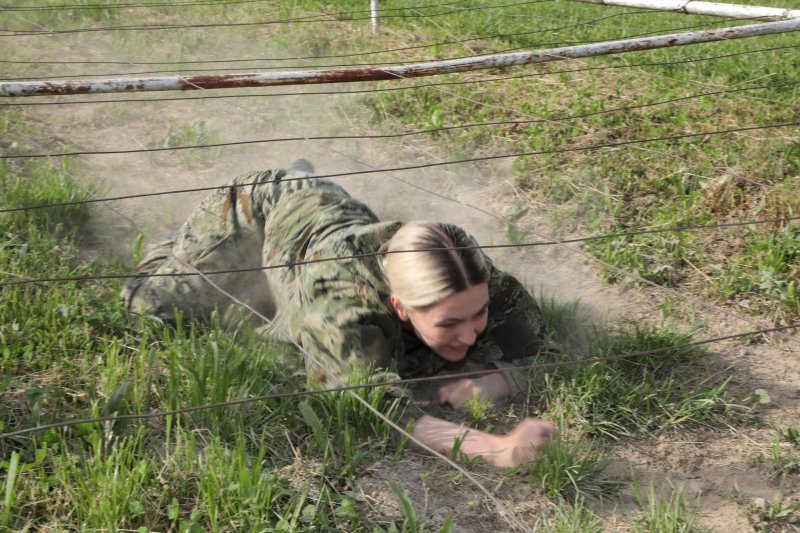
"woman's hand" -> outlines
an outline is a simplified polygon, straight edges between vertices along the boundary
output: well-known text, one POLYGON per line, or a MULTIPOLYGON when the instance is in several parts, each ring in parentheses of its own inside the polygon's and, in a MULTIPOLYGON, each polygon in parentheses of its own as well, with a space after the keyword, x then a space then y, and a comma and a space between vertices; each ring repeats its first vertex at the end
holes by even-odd
POLYGON ((505 377, 500 373, 494 373, 475 379, 466 378, 444 386, 439 389, 439 403, 442 405, 448 405, 457 408, 464 404, 466 401, 477 397, 485 399, 497 399, 511 394, 511 388, 505 377))
POLYGON ((556 432, 555 425, 547 421, 531 418, 525 419, 507 435, 494 435, 472 429, 467 429, 453 423, 426 415, 418 419, 412 435, 423 443, 442 453, 449 453, 458 438, 460 442, 459 451, 471 458, 480 458, 488 464, 499 467, 515 467, 530 461, 535 458, 538 448, 544 443, 552 440, 556 432))
POLYGON ((504 447, 503 452, 497 455, 496 461, 489 463, 499 467, 514 467, 529 462, 534 459, 541 445, 552 440, 556 436, 557 428, 552 422, 534 418, 526 418, 513 430, 507 435, 500 437, 504 447))
POLYGON ((439 401, 440 405, 449 405, 456 408, 462 406, 466 401, 481 395, 477 380, 467 378, 445 385, 439 389, 439 401))

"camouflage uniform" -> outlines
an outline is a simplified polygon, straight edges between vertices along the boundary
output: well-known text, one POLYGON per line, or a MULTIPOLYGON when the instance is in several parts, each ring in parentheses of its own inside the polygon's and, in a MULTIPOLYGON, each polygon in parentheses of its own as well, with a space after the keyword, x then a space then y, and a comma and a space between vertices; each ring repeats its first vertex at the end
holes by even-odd
MULTIPOLYGON (((261 334, 286 342, 284 329, 317 360, 306 359, 306 368, 310 381, 324 381, 329 371, 341 376, 349 372, 352 365, 372 364, 379 368, 395 369, 402 378, 433 374, 451 366, 410 333, 405 332, 393 311, 379 256, 352 258, 346 256, 383 251, 402 222, 380 222, 370 209, 333 182, 320 179, 302 180, 314 170, 302 159, 287 170, 252 173, 238 178, 208 196, 183 225, 175 239, 157 244, 139 266, 140 273, 188 273, 187 263, 204 272, 292 264, 309 260, 338 258, 342 260, 210 276, 214 282, 266 314, 276 324, 260 326, 261 334)), ((522 359, 536 355, 543 342, 546 328, 537 303, 514 277, 494 268, 487 256, 486 263, 491 275, 489 284, 490 302, 487 328, 467 354, 468 362, 499 367, 520 365, 522 359)), ((198 276, 133 278, 123 288, 123 301, 132 312, 154 315, 167 320, 174 318, 174 309, 199 317, 207 316, 214 308, 230 306, 230 300, 198 276)), ((511 371, 505 372, 515 391, 527 387, 527 372, 511 371)))

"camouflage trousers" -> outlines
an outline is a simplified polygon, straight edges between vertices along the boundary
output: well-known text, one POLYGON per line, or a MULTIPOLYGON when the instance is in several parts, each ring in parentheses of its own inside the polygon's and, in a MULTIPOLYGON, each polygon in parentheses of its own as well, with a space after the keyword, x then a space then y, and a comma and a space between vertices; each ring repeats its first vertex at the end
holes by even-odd
MULTIPOLYGON (((260 333, 286 341, 278 332, 286 326, 286 313, 292 305, 296 287, 292 280, 293 269, 283 267, 296 261, 298 248, 309 245, 304 239, 303 213, 283 205, 289 197, 300 191, 313 189, 333 198, 350 199, 349 193, 336 184, 322 179, 305 179, 313 173, 313 167, 302 159, 287 169, 251 173, 238 177, 209 195, 192 213, 173 238, 150 246, 137 268, 137 273, 156 276, 133 278, 126 283, 122 292, 123 303, 133 314, 153 316, 166 322, 175 322, 177 313, 187 319, 205 320, 213 311, 230 309, 238 305, 233 298, 245 303, 260 314, 274 322, 274 326, 265 324, 262 318, 253 315, 252 322, 261 328, 260 333), (207 273, 237 270, 230 273, 196 275, 198 270, 207 273), (295 215, 293 220, 286 220, 287 212, 295 215)), ((364 205, 353 201, 355 205, 349 219, 369 224, 378 220, 364 205)))

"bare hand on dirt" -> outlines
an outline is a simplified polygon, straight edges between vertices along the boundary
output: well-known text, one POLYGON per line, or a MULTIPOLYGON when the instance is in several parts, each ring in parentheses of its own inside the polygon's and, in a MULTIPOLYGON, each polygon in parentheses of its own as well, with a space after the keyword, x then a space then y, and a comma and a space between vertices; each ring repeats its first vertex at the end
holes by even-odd
POLYGON ((452 407, 457 408, 461 406, 467 401, 474 398, 493 399, 501 398, 510 394, 511 389, 505 377, 499 373, 489 374, 489 375, 474 379, 466 378, 444 386, 439 389, 439 403, 442 405, 449 405, 452 407))
POLYGON ((423 443, 437 451, 444 453, 450 452, 458 439, 460 439, 459 451, 471 458, 478 458, 491 465, 504 468, 518 466, 534 459, 540 446, 553 439, 557 430, 553 423, 539 419, 529 418, 522 421, 516 428, 506 435, 495 435, 472 429, 465 430, 461 425, 426 415, 418 419, 412 435, 423 443))

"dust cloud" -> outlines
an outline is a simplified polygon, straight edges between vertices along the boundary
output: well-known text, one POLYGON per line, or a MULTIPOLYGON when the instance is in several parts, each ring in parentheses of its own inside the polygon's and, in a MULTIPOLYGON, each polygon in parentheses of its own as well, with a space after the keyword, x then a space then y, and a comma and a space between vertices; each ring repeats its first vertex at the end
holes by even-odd
MULTIPOLYGON (((292 137, 386 133, 386 128, 372 122, 363 95, 322 95, 268 96, 277 93, 364 88, 364 86, 322 86, 114 95, 89 95, 79 99, 142 98, 261 95, 257 97, 114 103, 34 107, 26 109, 26 117, 47 127, 50 144, 59 142, 78 150, 123 150, 292 137)), ((241 173, 283 166, 300 157, 310 160, 320 175, 417 165, 453 159, 425 135, 398 139, 304 140, 160 152, 80 156, 79 170, 96 187, 98 196, 115 196, 221 185, 241 173)), ((468 163, 338 178, 337 182, 373 209, 381 219, 420 219, 449 221, 464 227, 483 244, 505 244, 507 226, 490 214, 468 207, 472 204, 500 217, 511 210, 513 174, 510 160, 499 160, 491 164, 468 163)), ((149 35, 81 34, 70 38, 70 61, 114 61, 256 57, 292 57, 300 51, 272 44, 281 40, 262 30, 240 31, 235 38, 211 31, 200 38, 186 33, 149 35)), ((513 273, 537 295, 562 301, 580 300, 583 311, 598 321, 618 314, 627 304, 617 290, 602 286, 594 270, 581 255, 555 245, 518 250, 495 250, 490 253, 498 266, 513 273)), ((207 192, 136 198, 99 204, 84 252, 87 257, 107 258, 111 254, 130 260, 136 235, 143 234, 146 242, 157 242, 176 229, 207 192)), ((143 71, 155 68, 135 65, 52 65, 46 75, 143 71)), ((39 37, 34 54, 38 60, 61 58, 66 36, 53 36, 44 47, 39 37)), ((521 221, 541 236, 548 235, 545 223, 531 215, 521 221)), ((19 42, 14 55, 30 58, 33 49, 19 42)), ((79 97, 62 97, 64 103, 79 97)))

